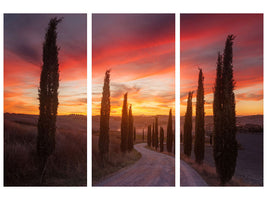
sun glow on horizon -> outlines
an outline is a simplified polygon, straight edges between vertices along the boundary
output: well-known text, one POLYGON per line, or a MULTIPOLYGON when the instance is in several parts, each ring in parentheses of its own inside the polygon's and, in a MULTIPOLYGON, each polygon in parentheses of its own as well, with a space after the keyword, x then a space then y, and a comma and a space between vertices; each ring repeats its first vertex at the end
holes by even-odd
POLYGON ((121 116, 122 105, 123 101, 123 94, 128 92, 128 105, 132 104, 132 111, 134 115, 168 115, 169 109, 175 107, 175 26, 175 14, 93 14, 92 51, 92 77, 93 81, 92 92, 92 115, 99 115, 101 103, 104 75, 107 68, 111 68, 110 79, 110 100, 111 108, 110 115, 115 116, 121 116))

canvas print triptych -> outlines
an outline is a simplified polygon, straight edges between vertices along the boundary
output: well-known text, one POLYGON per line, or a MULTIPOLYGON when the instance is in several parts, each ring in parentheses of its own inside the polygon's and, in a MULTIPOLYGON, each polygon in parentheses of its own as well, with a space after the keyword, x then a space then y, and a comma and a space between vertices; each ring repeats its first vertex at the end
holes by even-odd
POLYGON ((87 186, 90 181, 93 187, 116 186, 263 186, 263 14, 187 14, 164 13, 159 14, 90 14, 92 18, 91 38, 87 38, 87 14, 4 14, 4 173, 4 186, 87 186), (87 48, 92 48, 92 63, 87 63, 87 48), (180 30, 180 38, 175 37, 176 30, 180 30), (89 104, 90 116, 87 116, 87 101, 89 104), (175 56, 180 56, 180 63, 175 62, 175 56), (89 182, 87 175, 88 170, 92 172, 89 182), (93 74, 86 75, 88 67, 93 74), (91 101, 86 99, 89 90, 91 101), (177 158, 180 164, 174 165, 177 158), (181 76, 175 76, 179 70, 181 76), (178 179, 176 170, 180 171, 178 179), (176 85, 180 80, 179 89, 176 85), (180 103, 180 109, 175 109, 180 103))

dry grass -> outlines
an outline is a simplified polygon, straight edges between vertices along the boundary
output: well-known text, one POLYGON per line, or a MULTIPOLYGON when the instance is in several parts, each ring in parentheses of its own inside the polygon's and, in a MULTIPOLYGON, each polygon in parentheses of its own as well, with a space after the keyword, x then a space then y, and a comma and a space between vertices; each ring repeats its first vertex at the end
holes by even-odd
POLYGON ((95 133, 92 137, 92 173, 93 185, 94 185, 102 179, 123 168, 132 164, 141 158, 141 154, 135 150, 131 151, 132 152, 121 153, 120 148, 120 133, 118 132, 111 132, 110 135, 109 157, 109 160, 103 166, 99 155, 98 146, 98 141, 99 135, 95 133))
MULTIPOLYGON (((209 186, 221 186, 220 183, 219 178, 216 172, 216 168, 210 166, 205 163, 204 163, 201 165, 197 164, 195 161, 190 158, 189 158, 183 154, 180 154, 180 158, 188 164, 199 173, 202 178, 206 181, 209 186)), ((234 176, 225 186, 252 186, 239 179, 234 176)))
MULTIPOLYGON (((25 115, 14 115, 14 121, 12 121, 12 116, 5 117, 4 126, 4 186, 26 186, 28 185, 35 186, 39 185, 39 181, 40 179, 37 168, 36 142, 37 134, 37 127, 32 122, 31 116, 29 122, 25 119, 25 115), (19 121, 20 117, 23 120, 19 121)), ((60 128, 57 129, 56 138, 56 148, 54 153, 49 158, 45 178, 45 183, 41 185, 64 186, 85 186, 87 183, 87 139, 86 129, 80 130, 76 127, 79 131, 74 131, 75 127, 72 129, 58 125, 60 128)), ((81 119, 69 119, 68 122, 70 125, 81 119)), ((84 120, 86 124, 86 120, 84 120)))

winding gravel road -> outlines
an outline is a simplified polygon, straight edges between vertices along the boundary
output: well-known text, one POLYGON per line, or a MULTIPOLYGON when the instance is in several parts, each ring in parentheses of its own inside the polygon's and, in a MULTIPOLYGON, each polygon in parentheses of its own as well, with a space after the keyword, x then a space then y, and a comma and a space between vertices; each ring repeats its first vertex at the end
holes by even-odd
POLYGON ((147 145, 144 143, 134 145, 135 149, 142 154, 142 156, 139 161, 138 161, 133 165, 125 169, 123 169, 111 176, 95 185, 97 186, 175 186, 175 161, 174 157, 170 156, 150 150, 144 147, 147 145))
POLYGON ((180 160, 180 185, 183 186, 208 186, 207 184, 197 172, 185 162, 182 160, 180 160))

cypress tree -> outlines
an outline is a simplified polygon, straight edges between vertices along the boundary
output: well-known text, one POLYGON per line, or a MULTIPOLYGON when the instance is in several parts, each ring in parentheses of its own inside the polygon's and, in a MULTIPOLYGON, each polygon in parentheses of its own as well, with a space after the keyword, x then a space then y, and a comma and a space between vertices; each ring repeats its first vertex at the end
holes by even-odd
POLYGON ((147 143, 150 148, 151 144, 151 125, 148 126, 147 139, 147 143))
POLYGON ((160 152, 163 152, 164 146, 164 131, 162 127, 160 127, 160 152))
POLYGON ((202 164, 203 160, 204 160, 205 146, 205 138, 204 121, 204 117, 205 113, 204 112, 204 91, 203 82, 204 78, 203 76, 202 69, 199 69, 198 89, 197 92, 196 112, 195 127, 195 142, 194 146, 195 160, 198 164, 202 164))
POLYGON ((184 154, 188 156, 189 157, 191 156, 192 146, 192 100, 193 92, 190 92, 188 93, 187 108, 185 116, 184 129, 184 154))
POLYGON ((157 151, 158 145, 158 117, 155 117, 155 134, 154 132, 155 140, 154 138, 155 142, 155 148, 157 151))
POLYGON ((221 62, 220 54, 218 57, 217 68, 217 73, 214 97, 214 157, 216 166, 216 170, 220 178, 220 181, 222 185, 231 180, 231 179, 234 174, 236 165, 237 153, 238 155, 236 136, 236 129, 235 106, 235 96, 233 90, 234 90, 233 69, 232 61, 233 57, 233 49, 232 49, 234 37, 233 35, 228 35, 225 46, 223 57, 223 63, 221 62), (221 71, 221 69, 222 63, 223 67, 221 71))
POLYGON ((134 127, 134 143, 136 140, 136 127, 134 127))
POLYGON ((58 24, 63 19, 52 18, 49 23, 47 31, 45 36, 45 40, 43 44, 43 52, 42 59, 43 63, 42 68, 40 79, 40 86, 38 90, 39 96, 39 114, 38 123, 37 150, 39 165, 39 171, 41 175, 41 183, 43 176, 46 163, 49 156, 54 152, 55 148, 55 142, 56 122, 58 103, 59 72, 58 53, 59 49, 56 42, 57 38, 57 34, 56 29, 58 24))
POLYGON ((155 126, 154 128, 154 123, 153 121, 152 130, 152 138, 151 136, 152 142, 152 147, 156 146, 155 145, 155 135, 154 137, 155 133, 154 134, 155 131, 154 130, 155 126))
POLYGON ((168 152, 172 152, 173 135, 172 133, 173 129, 172 131, 172 109, 170 109, 169 114, 167 129, 167 150, 168 152))
POLYGON ((129 113, 129 125, 128 140, 128 151, 131 151, 133 148, 133 139, 134 135, 133 131, 134 133, 133 126, 133 120, 132 111, 132 107, 130 104, 129 113))
POLYGON ((182 130, 180 132, 180 143, 182 143, 183 139, 182 130))
POLYGON ((109 144, 109 128, 110 108, 110 70, 107 70, 105 73, 104 84, 103 89, 101 102, 100 121, 100 132, 98 144, 100 156, 102 161, 108 160, 109 144))
POLYGON ((221 56, 219 52, 218 54, 217 63, 216 73, 216 77, 214 93, 213 109, 214 127, 214 139, 213 152, 213 156, 215 161, 216 169, 217 173, 220 174, 221 172, 221 166, 223 165, 222 158, 223 147, 224 145, 222 120, 223 120, 222 101, 222 54, 221 56))
MULTIPOLYGON (((173 132, 173 151, 175 155, 175 145, 176 147, 175 140, 175 123, 174 123, 173 127, 174 125, 173 132)), ((175 119, 173 120, 175 121, 175 119)))
POLYGON ((229 35, 226 41, 224 52, 223 65, 222 79, 223 91, 223 122, 223 134, 225 139, 224 142, 224 146, 223 159, 227 167, 223 166, 223 176, 221 176, 221 183, 223 184, 229 181, 232 177, 235 171, 237 154, 236 127, 235 100, 235 96, 233 90, 234 90, 233 69, 232 61, 233 55, 233 51, 232 49, 234 37, 233 35, 229 35))
POLYGON ((143 131, 143 136, 142 134, 143 143, 145 141, 145 137, 144 128, 143 131))
POLYGON ((125 93, 124 96, 122 112, 121 127, 121 142, 120 149, 121 147, 121 152, 126 152, 128 148, 128 134, 129 130, 128 117, 128 110, 127 97, 127 93, 125 93))

